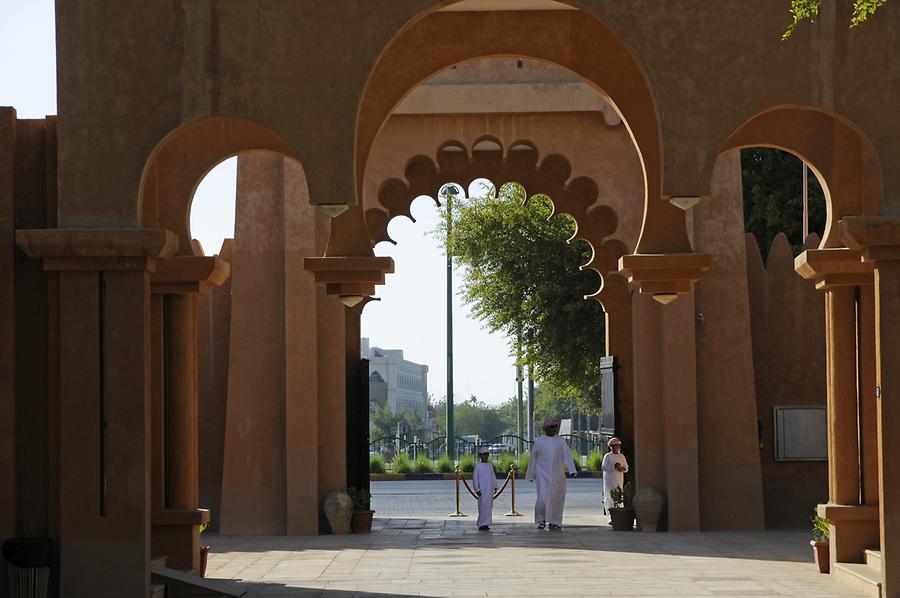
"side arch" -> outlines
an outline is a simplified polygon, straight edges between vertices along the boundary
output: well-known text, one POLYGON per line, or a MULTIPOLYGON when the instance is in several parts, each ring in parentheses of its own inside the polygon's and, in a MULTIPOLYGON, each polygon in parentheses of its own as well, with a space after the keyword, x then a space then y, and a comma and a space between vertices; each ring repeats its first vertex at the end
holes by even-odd
POLYGON ((227 158, 251 151, 264 151, 276 153, 299 161, 287 142, 279 135, 265 126, 254 121, 242 118, 215 116, 192 121, 179 127, 164 138, 153 151, 145 166, 141 180, 139 194, 141 225, 150 228, 163 228, 175 232, 179 239, 178 255, 194 255, 189 219, 192 200, 197 186, 210 170, 227 158))
POLYGON ((826 200, 827 220, 820 248, 837 248, 845 246, 837 237, 836 222, 848 215, 879 215, 882 196, 882 180, 880 166, 873 146, 854 126, 843 119, 817 108, 798 106, 779 106, 759 113, 744 123, 728 137, 720 152, 751 147, 769 147, 784 150, 801 158, 811 167, 822 184, 826 200))

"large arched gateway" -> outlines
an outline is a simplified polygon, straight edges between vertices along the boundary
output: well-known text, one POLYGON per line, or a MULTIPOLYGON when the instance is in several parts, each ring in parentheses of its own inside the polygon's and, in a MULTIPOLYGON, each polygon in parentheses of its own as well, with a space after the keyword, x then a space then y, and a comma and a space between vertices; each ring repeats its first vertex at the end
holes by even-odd
MULTIPOLYGON (((197 298, 228 279, 226 259, 204 256, 190 236, 189 215, 194 189, 210 168, 231 155, 243 159, 243 173, 263 180, 241 218, 263 244, 237 248, 231 263, 247 296, 268 283, 272 308, 261 328, 293 333, 265 355, 244 344, 246 359, 307 360, 295 373, 279 369, 264 389, 249 375, 233 383, 245 389, 243 401, 228 402, 221 481, 207 489, 222 508, 221 525, 235 533, 318 534, 319 498, 347 485, 346 395, 352 390, 361 308, 394 265, 371 250, 415 196, 453 178, 496 177, 530 183, 575 219, 605 283, 597 296, 607 312, 608 351, 621 355, 624 434, 633 445, 638 487, 655 487, 666 497, 668 530, 763 529, 785 483, 759 455, 773 399, 761 396, 753 359, 763 346, 781 350, 798 344, 756 341, 777 332, 762 305, 777 305, 787 260, 783 243, 770 254, 767 274, 758 259, 747 261, 738 199, 740 148, 774 147, 804 158, 824 187, 829 220, 820 243, 796 258, 796 271, 824 292, 824 367, 809 362, 824 382, 828 432, 828 497, 817 509, 830 520, 833 563, 862 563, 867 550, 881 550, 881 595, 900 596, 900 139, 900 81, 895 47, 900 9, 888 4, 865 29, 846 30, 850 2, 823 0, 821 18, 779 42, 786 19, 786 0, 738 0, 629 3, 610 0, 340 0, 132 3, 81 0, 57 4, 59 115, 36 121, 17 119, 14 109, 0 109, 0 488, 0 540, 25 535, 55 539, 53 586, 61 596, 147 596, 152 558, 164 554, 177 569, 198 569, 199 527, 208 517, 198 491, 197 374, 207 375, 198 357, 197 298), (452 121, 458 111, 416 121, 428 134, 400 149, 385 142, 412 138, 396 114, 424 81, 456 65, 509 58, 555 65, 603 100, 608 139, 586 151, 592 138, 553 134, 553 125, 518 131, 516 117, 452 121), (618 172, 601 165, 615 152, 622 160, 618 172), (271 270, 264 255, 277 255, 282 270, 271 270), (288 254, 306 269, 284 267, 288 254), (758 288, 768 302, 752 303, 758 288)), ((245 313, 241 331, 259 332, 245 313)))

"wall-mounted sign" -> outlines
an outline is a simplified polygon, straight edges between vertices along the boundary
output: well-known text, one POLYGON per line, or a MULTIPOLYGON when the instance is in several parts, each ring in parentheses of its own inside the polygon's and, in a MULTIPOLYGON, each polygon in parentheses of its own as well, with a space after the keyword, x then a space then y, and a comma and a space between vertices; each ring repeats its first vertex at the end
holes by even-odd
POLYGON ((775 461, 822 461, 827 460, 827 419, 825 406, 815 405, 811 406, 787 406, 774 408, 775 436, 775 461))

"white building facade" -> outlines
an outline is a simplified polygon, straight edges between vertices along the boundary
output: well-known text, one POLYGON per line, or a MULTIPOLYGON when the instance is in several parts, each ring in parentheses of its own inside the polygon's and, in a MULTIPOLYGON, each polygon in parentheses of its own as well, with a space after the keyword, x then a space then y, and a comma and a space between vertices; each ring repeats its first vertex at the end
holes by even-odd
POLYGON ((362 357, 369 359, 369 380, 370 402, 381 404, 387 403, 394 414, 404 410, 416 414, 424 428, 428 423, 428 399, 427 380, 428 366, 405 360, 403 350, 395 349, 385 349, 370 345, 369 339, 364 337, 361 341, 362 357))

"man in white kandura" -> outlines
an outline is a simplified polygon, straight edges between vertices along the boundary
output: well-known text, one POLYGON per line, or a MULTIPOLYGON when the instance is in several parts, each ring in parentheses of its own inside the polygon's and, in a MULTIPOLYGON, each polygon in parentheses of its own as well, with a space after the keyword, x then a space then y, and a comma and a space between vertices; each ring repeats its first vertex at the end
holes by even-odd
POLYGON ((497 481, 493 466, 489 461, 489 451, 487 446, 481 446, 478 451, 481 462, 477 463, 473 472, 473 487, 478 497, 478 516, 476 524, 479 530, 488 531, 492 522, 492 511, 494 499, 494 493, 497 487, 497 481))
POLYGON ((608 442, 608 446, 610 450, 603 458, 601 467, 603 478, 603 488, 604 498, 603 502, 604 510, 608 510, 614 506, 611 496, 612 491, 617 487, 624 487, 624 474, 629 470, 626 458, 621 452, 621 441, 616 437, 612 437, 608 442))
POLYGON ((559 419, 547 419, 544 423, 544 435, 537 438, 534 443, 525 478, 532 482, 536 481, 537 496, 534 511, 538 529, 543 530, 548 522, 550 530, 557 531, 561 529, 566 491, 566 482, 564 468, 574 477, 576 470, 568 444, 558 435, 559 419))

